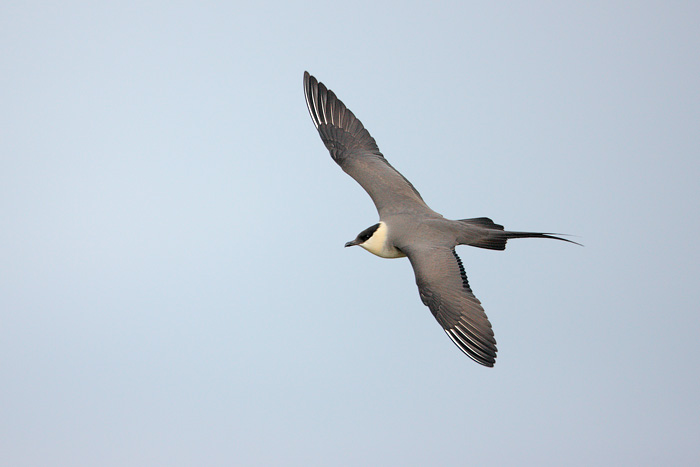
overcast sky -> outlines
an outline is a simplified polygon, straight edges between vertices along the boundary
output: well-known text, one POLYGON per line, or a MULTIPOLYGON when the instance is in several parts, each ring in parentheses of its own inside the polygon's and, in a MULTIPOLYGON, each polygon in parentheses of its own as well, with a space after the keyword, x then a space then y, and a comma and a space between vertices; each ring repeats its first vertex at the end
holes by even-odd
POLYGON ((371 2, 2 2, 0 19, 0 464, 11 466, 486 465, 698 465, 700 461, 700 246, 700 3, 693 2, 371 2), (308 115, 301 87, 306 69, 336 93, 372 133, 386 158, 412 182, 432 208, 450 218, 488 216, 510 229, 569 233, 586 247, 534 239, 511 241, 505 253, 458 247, 472 287, 493 324, 500 354, 493 370, 476 365, 453 345, 420 300, 408 260, 384 260, 343 244, 379 218, 367 194, 332 162, 308 115))

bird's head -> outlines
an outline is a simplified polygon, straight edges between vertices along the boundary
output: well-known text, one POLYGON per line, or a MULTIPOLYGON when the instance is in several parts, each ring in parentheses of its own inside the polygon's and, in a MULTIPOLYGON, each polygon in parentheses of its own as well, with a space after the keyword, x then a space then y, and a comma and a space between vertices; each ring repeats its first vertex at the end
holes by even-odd
POLYGON ((369 252, 384 258, 399 258, 406 255, 387 241, 388 231, 386 224, 384 222, 380 222, 364 230, 352 241, 346 243, 345 247, 358 245, 369 252))
POLYGON ((375 243, 378 238, 374 238, 382 223, 377 223, 359 233, 355 239, 345 244, 345 247, 355 246, 358 245, 370 251, 368 248, 371 244, 375 243), (373 237, 375 241, 372 241, 373 237))

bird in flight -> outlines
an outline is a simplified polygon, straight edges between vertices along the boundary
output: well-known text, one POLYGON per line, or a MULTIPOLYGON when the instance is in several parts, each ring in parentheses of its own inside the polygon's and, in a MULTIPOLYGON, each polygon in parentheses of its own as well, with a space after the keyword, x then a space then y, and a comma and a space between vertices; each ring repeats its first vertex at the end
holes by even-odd
POLYGON ((354 240, 346 243, 346 247, 357 245, 382 258, 408 258, 413 268, 421 299, 450 338, 462 352, 481 365, 494 367, 497 349, 492 327, 480 302, 472 292, 461 260, 454 249, 459 244, 494 250, 504 250, 508 239, 530 237, 556 239, 572 243, 577 243, 548 233, 507 231, 500 225, 485 217, 450 220, 429 208, 415 187, 388 162, 381 153, 374 139, 350 110, 323 84, 305 71, 303 82, 306 101, 311 118, 333 160, 365 189, 373 201, 379 214, 379 222, 360 232, 354 240))

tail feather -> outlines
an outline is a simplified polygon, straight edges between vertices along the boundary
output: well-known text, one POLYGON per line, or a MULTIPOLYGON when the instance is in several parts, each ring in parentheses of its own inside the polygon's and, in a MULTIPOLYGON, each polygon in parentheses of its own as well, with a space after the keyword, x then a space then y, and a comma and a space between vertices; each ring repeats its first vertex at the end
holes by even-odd
POLYGON ((473 225, 478 225, 489 229, 498 230, 504 230, 504 226, 497 224, 488 217, 480 217, 476 218, 463 219, 459 221, 473 225))
POLYGON ((475 226, 482 227, 477 233, 473 231, 473 235, 469 235, 469 239, 465 244, 476 247, 495 250, 505 250, 507 240, 517 238, 543 238, 559 240, 582 246, 581 244, 571 240, 558 236, 563 234, 558 234, 535 232, 505 231, 503 226, 495 223, 490 219, 485 217, 480 218, 464 219, 459 221, 475 226))

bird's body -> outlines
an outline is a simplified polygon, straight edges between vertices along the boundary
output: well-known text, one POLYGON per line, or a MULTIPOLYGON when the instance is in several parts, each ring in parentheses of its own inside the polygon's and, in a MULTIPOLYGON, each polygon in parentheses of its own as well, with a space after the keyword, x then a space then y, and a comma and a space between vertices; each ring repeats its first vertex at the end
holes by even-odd
POLYGON ((333 159, 368 192, 378 210, 380 221, 362 232, 345 247, 359 245, 371 253, 384 258, 408 257, 413 268, 421 299, 454 343, 473 360, 485 366, 494 366, 497 349, 491 325, 479 301, 471 291, 462 263, 455 250, 457 244, 497 250, 504 250, 509 238, 535 237, 568 240, 545 233, 505 231, 503 227, 484 217, 451 221, 429 208, 413 185, 389 164, 380 152, 375 141, 351 111, 324 85, 305 72, 304 87, 307 105, 314 124, 333 159))

